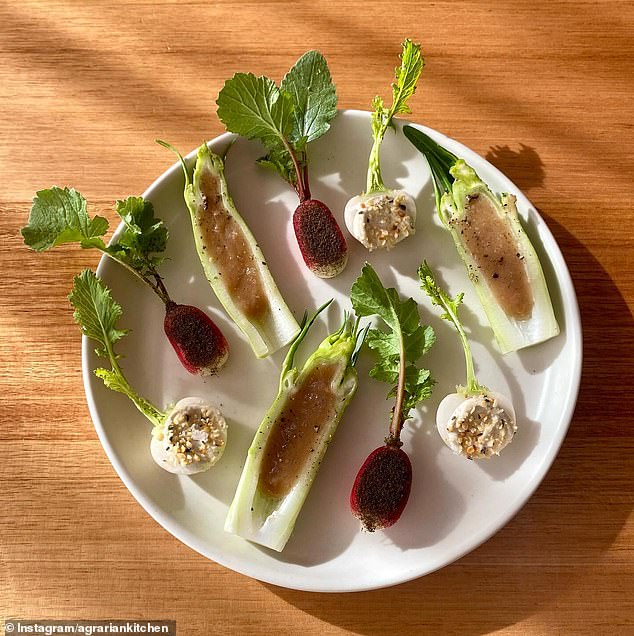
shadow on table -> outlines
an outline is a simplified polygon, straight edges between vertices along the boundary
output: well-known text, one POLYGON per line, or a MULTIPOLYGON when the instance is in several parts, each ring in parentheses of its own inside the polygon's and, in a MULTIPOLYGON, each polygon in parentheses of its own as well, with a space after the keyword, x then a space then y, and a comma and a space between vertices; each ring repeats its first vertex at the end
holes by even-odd
MULTIPOLYGON (((613 543, 634 506, 634 493, 618 487, 634 480, 631 439, 624 428, 628 420, 620 405, 623 395, 621 388, 631 376, 632 354, 627 355, 624 343, 634 342, 634 321, 627 305, 614 282, 588 249, 563 227, 551 219, 546 218, 573 274, 581 312, 585 348, 581 387, 572 425, 556 460, 541 486, 523 510, 501 531, 482 546, 452 565, 422 578, 387 589, 350 594, 325 594, 298 592, 264 584, 268 589, 287 602, 319 619, 359 634, 375 635, 389 633, 397 626, 399 633, 420 633, 421 628, 451 630, 451 616, 456 615, 462 633, 484 634, 519 622, 557 603, 557 599, 598 562, 613 543), (597 417, 597 406, 606 404, 602 419, 597 417), (609 463, 596 459, 610 457, 609 463), (606 319, 606 307, 611 320, 606 319)), ((523 156, 500 167, 522 186, 521 172, 515 174, 513 167, 531 172, 523 156)), ((496 156, 510 157, 508 152, 498 152, 496 156)), ((537 156, 533 149, 528 148, 530 156, 537 156)))

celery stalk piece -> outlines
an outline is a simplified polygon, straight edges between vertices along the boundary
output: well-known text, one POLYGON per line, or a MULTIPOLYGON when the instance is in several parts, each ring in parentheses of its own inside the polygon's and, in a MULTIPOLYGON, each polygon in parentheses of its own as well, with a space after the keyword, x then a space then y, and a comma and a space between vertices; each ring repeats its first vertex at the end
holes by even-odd
POLYGON ((167 143, 158 141, 162 145, 176 152, 180 158, 185 176, 184 198, 190 213, 196 248, 206 276, 214 292, 227 312, 249 341, 257 358, 267 357, 293 340, 300 331, 300 327, 285 302, 275 282, 260 248, 246 223, 238 212, 230 194, 224 172, 224 159, 213 153, 205 143, 199 148, 193 176, 191 180, 185 163, 179 153, 167 143))
POLYGON ((359 332, 356 324, 347 316, 339 330, 326 338, 308 359, 301 370, 293 366, 295 353, 315 319, 330 302, 326 303, 308 320, 304 318, 301 331, 290 348, 283 365, 278 394, 255 434, 225 524, 226 531, 280 552, 287 543, 325 453, 346 407, 357 389, 356 355, 367 330, 359 332), (296 468, 282 492, 271 492, 271 481, 275 490, 279 486, 277 470, 282 470, 291 455, 313 429, 320 432, 307 444, 308 454, 296 468), (325 401, 332 405, 321 419, 310 421, 308 429, 297 431, 300 425, 295 414, 303 408, 312 411, 325 401), (328 383, 320 388, 315 376, 321 371, 327 373, 328 383), (282 446, 275 447, 275 440, 283 440, 282 446), (266 470, 272 467, 272 473, 266 470))
POLYGON ((466 267, 502 353, 508 353, 545 341, 559 334, 559 329, 543 272, 539 259, 521 223, 513 194, 494 194, 468 164, 454 155, 416 128, 404 126, 404 134, 427 159, 432 175, 438 214, 443 224, 451 234, 460 257, 466 267))

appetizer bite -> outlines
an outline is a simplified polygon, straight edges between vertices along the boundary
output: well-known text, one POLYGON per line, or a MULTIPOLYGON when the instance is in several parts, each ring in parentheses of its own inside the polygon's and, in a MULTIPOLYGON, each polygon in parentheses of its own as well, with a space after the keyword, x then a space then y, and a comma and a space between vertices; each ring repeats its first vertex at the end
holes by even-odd
POLYGON ((284 77, 279 88, 272 80, 264 76, 258 77, 250 73, 238 73, 226 81, 217 98, 218 116, 228 130, 250 139, 259 139, 269 152, 258 163, 274 170, 295 189, 300 202, 293 215, 293 226, 300 251, 308 268, 319 277, 330 278, 339 274, 346 266, 348 255, 346 241, 330 209, 322 202, 311 197, 308 175, 307 145, 326 133, 337 112, 337 96, 326 60, 318 51, 309 51, 302 56, 284 77))
POLYGON ((516 198, 509 194, 495 195, 470 166, 414 127, 404 126, 405 135, 419 151, 425 155, 432 173, 437 209, 441 221, 451 233, 459 255, 465 265, 502 352, 507 353, 545 341, 557 335, 559 331, 544 275, 537 255, 521 224, 515 203, 516 198))
POLYGON ((304 318, 301 331, 291 346, 283 364, 278 393, 254 437, 225 524, 225 530, 277 551, 282 551, 290 536, 328 446, 344 413, 357 388, 356 357, 364 332, 358 332, 358 326, 347 315, 340 329, 326 338, 300 369, 293 367, 295 353, 316 318, 332 301, 328 301, 310 319, 304 318))
POLYGON ((421 325, 417 305, 411 297, 403 302, 394 288, 385 289, 374 269, 366 262, 360 275, 351 288, 351 302, 357 316, 378 316, 389 330, 370 329, 367 335, 368 346, 376 352, 378 362, 370 372, 371 376, 392 386, 387 396, 395 398, 388 435, 385 439, 385 445, 377 448, 370 454, 357 474, 350 496, 351 511, 361 522, 364 528, 370 532, 391 526, 399 519, 409 498, 412 478, 412 468, 408 455, 402 450, 401 431, 411 411, 420 402, 430 397, 434 383, 429 371, 416 366, 418 359, 430 349, 436 339, 432 327, 421 325))
POLYGON ((120 305, 114 301, 108 288, 91 270, 85 270, 74 278, 74 287, 68 298, 75 310, 74 317, 85 336, 95 341, 99 346, 95 351, 97 355, 109 360, 111 369, 98 368, 94 372, 108 388, 126 395, 152 424, 151 455, 160 467, 172 473, 191 474, 207 470, 220 459, 226 445, 227 427, 225 420, 217 409, 200 398, 184 398, 166 412, 161 410, 148 400, 138 395, 126 379, 119 364, 119 356, 115 351, 115 344, 129 332, 116 327, 122 313, 120 305))
POLYGON ((440 317, 451 322, 458 332, 465 356, 467 381, 465 386, 456 386, 456 393, 448 394, 438 406, 436 421, 438 432, 445 443, 453 452, 469 459, 485 459, 498 455, 512 440, 518 428, 516 422, 515 412, 511 401, 508 397, 492 391, 478 382, 474 370, 473 359, 467 335, 458 316, 458 310, 463 298, 462 292, 452 299, 437 283, 430 267, 425 261, 418 270, 421 287, 429 297, 434 305, 441 307, 444 312, 440 317))
POLYGON ((346 225, 350 233, 370 251, 377 249, 390 249, 407 237, 415 233, 416 207, 414 200, 406 191, 388 189, 383 183, 380 166, 380 147, 388 127, 394 128, 393 119, 395 115, 410 113, 407 102, 414 92, 424 64, 419 45, 408 39, 402 43, 401 65, 395 69, 396 82, 392 84, 393 97, 391 108, 386 108, 381 97, 377 96, 373 99, 372 130, 374 142, 370 154, 366 190, 363 194, 354 197, 345 205, 344 216, 346 225))
POLYGON ((178 151, 164 141, 156 140, 159 144, 175 152, 179 157, 185 176, 184 197, 190 213, 196 248, 207 279, 216 295, 230 316, 248 339, 255 354, 260 358, 268 356, 289 343, 297 336, 300 328, 280 293, 256 240, 245 222, 238 212, 229 192, 224 172, 224 161, 204 144, 198 150, 195 169, 191 180, 186 164, 178 151))
POLYGON ((202 311, 194 306, 178 304, 172 300, 157 269, 163 259, 161 255, 167 246, 168 232, 161 219, 155 217, 152 203, 140 197, 129 197, 125 200, 116 202, 116 211, 124 223, 124 230, 116 241, 107 246, 102 239, 108 229, 108 221, 99 215, 92 218, 87 215, 85 198, 75 189, 54 187, 36 193, 31 210, 28 223, 21 231, 25 244, 37 251, 44 251, 61 244, 78 243, 83 248, 95 248, 114 260, 150 287, 165 305, 164 332, 182 364, 189 373, 205 376, 216 374, 228 359, 228 343, 217 325, 202 311))

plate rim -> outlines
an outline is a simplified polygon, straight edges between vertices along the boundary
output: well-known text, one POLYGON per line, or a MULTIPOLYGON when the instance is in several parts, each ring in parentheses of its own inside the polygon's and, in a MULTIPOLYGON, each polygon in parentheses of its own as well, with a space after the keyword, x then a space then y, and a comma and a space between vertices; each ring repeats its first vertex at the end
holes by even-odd
MULTIPOLYGON (((176 539, 206 558, 233 571, 268 584, 299 591, 335 593, 367 591, 389 587, 414 580, 450 565, 476 549, 500 531, 521 510, 543 482, 559 452, 570 426, 579 395, 583 357, 583 335, 577 295, 570 272, 562 252, 546 221, 524 193, 510 178, 484 157, 467 146, 440 131, 399 117, 397 121, 418 128, 442 144, 453 146, 462 155, 476 155, 500 181, 507 182, 518 199, 521 208, 534 210, 541 224, 542 243, 554 269, 558 272, 557 279, 560 288, 569 288, 572 292, 571 299, 566 296, 567 312, 571 314, 572 320, 566 321, 566 332, 570 334, 577 354, 573 362, 571 389, 561 419, 562 423, 540 466, 515 504, 491 527, 486 527, 447 560, 430 568, 420 567, 405 575, 393 576, 376 583, 342 586, 304 585, 293 581, 293 576, 264 571, 259 566, 254 571, 237 562, 222 551, 211 550, 187 530, 174 524, 171 516, 162 512, 151 500, 142 493, 108 441, 92 392, 93 371, 89 363, 92 348, 87 337, 82 335, 81 356, 83 385, 91 419, 101 445, 117 475, 137 502, 159 525, 176 539), (552 244, 546 248, 545 242, 552 244)), ((141 196, 148 199, 182 168, 177 160, 152 182, 141 196)), ((338 109, 338 116, 370 117, 370 111, 358 109, 338 109)), ((225 132, 206 141, 215 145, 236 137, 233 133, 225 132)), ((95 271, 100 278, 109 258, 103 254, 95 271)), ((121 221, 110 240, 114 240, 122 233, 123 225, 121 221)), ((197 147, 183 157, 188 161, 197 155, 197 147)))

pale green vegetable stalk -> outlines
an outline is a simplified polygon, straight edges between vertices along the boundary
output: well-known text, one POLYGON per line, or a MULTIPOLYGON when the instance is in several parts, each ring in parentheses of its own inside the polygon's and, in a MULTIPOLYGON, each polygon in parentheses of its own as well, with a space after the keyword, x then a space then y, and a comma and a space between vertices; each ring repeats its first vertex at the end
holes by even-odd
POLYGON ((308 320, 304 318, 301 331, 291 346, 283 364, 278 393, 260 426, 249 449, 245 465, 225 523, 225 530, 280 552, 286 545, 322 460, 346 407, 354 395, 357 387, 356 356, 365 331, 359 332, 356 324, 347 316, 340 329, 326 338, 300 369, 293 366, 295 353, 319 313, 329 305, 331 301, 323 306, 308 320), (319 422, 320 435, 293 486, 285 496, 275 497, 265 491, 261 484, 261 468, 266 458, 267 442, 274 428, 283 424, 278 420, 288 403, 301 387, 303 383, 319 365, 335 365, 333 380, 330 384, 330 390, 335 399, 335 406, 327 421, 319 422))
POLYGON ((159 144, 175 152, 179 157, 185 176, 184 198, 190 213, 196 248, 207 279, 217 297, 236 324, 248 339, 254 352, 258 358, 266 357, 288 344, 297 336, 300 328, 278 289, 260 248, 250 229, 237 210, 229 191, 224 172, 224 161, 204 144, 199 148, 192 180, 181 155, 169 144, 159 140, 159 144), (235 222, 237 230, 242 233, 248 252, 243 259, 244 271, 248 269, 260 280, 268 308, 261 318, 250 317, 240 302, 240 294, 253 298, 255 291, 245 280, 241 281, 242 290, 232 291, 227 284, 227 271, 223 277, 223 267, 218 263, 216 251, 205 239, 204 225, 209 222, 207 205, 220 205, 221 212, 235 222), (221 201, 209 203, 202 186, 204 182, 217 186, 221 201))
MULTIPOLYGON (((559 331, 543 271, 536 252, 521 223, 515 203, 515 197, 508 194, 495 195, 467 163, 442 147, 421 131, 411 126, 404 126, 404 134, 427 159, 432 175, 438 214, 442 222, 451 234, 460 257, 466 267, 502 353, 509 353, 547 340, 557 335, 559 331), (526 317, 514 317, 505 310, 494 292, 495 279, 503 274, 507 265, 495 252, 483 255, 500 262, 500 274, 494 273, 490 279, 482 274, 482 269, 464 236, 471 222, 468 216, 470 203, 481 197, 485 204, 490 205, 502 223, 506 244, 511 250, 512 256, 522 262, 532 297, 532 305, 526 317)), ((479 236, 477 240, 487 241, 488 236, 479 236)))

